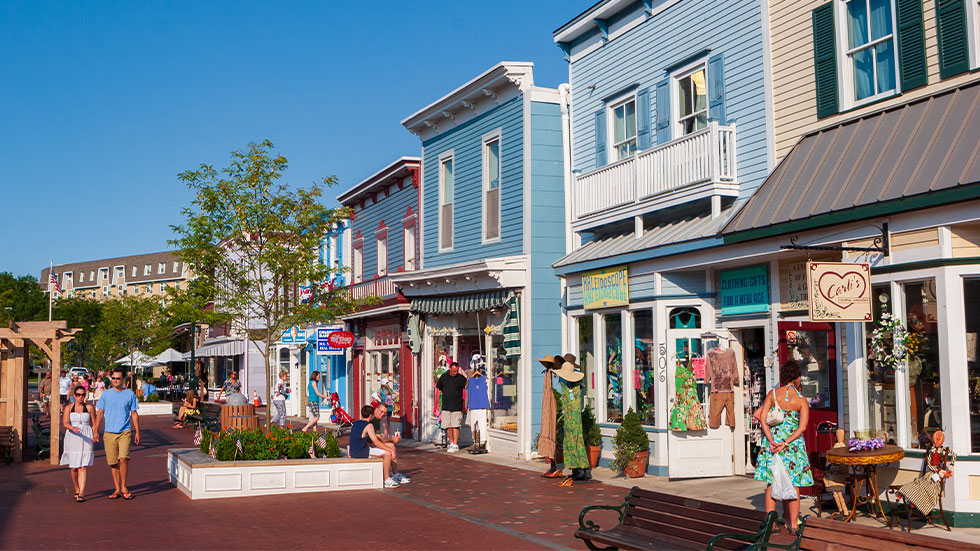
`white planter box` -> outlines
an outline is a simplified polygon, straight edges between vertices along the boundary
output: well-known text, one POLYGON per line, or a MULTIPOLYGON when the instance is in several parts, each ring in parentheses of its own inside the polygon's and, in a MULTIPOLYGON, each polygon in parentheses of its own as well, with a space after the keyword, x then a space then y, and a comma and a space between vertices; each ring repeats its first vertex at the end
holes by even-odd
POLYGON ((168 449, 168 474, 171 482, 192 499, 204 499, 292 493, 299 493, 367 489, 381 489, 383 485, 383 463, 381 459, 354 459, 345 457, 337 458, 258 461, 219 461, 195 448, 168 449))
POLYGON ((140 415, 172 415, 172 402, 159 401, 161 402, 140 402, 138 413, 140 415))

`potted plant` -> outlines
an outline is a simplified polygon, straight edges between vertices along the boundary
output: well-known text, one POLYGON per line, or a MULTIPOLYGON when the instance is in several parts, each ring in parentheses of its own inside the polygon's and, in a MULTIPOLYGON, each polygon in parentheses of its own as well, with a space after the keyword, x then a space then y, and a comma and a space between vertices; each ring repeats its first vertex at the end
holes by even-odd
POLYGON ((621 425, 617 430, 613 440, 615 454, 613 463, 616 469, 633 478, 645 476, 649 455, 649 441, 641 425, 639 416, 630 407, 621 425))
POLYGON ((596 468, 601 453, 602 437, 600 428, 596 422, 594 412, 591 405, 588 405, 583 413, 582 420, 584 440, 591 468, 596 468))

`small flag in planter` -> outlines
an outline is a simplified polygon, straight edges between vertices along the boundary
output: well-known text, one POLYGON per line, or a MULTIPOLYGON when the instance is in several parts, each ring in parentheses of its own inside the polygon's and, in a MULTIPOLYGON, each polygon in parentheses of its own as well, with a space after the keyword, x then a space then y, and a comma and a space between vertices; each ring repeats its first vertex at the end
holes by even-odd
POLYGON ((209 455, 214 458, 216 458, 216 452, 214 440, 213 438, 210 442, 209 449, 209 455))
POLYGON ((195 446, 200 446, 203 437, 202 434, 200 427, 198 427, 195 433, 194 437, 194 441, 193 441, 195 446))
POLYGON ((311 438, 311 444, 308 451, 308 455, 312 458, 314 459, 316 458, 316 454, 314 444, 314 442, 311 438))
POLYGON ((321 449, 325 449, 327 444, 325 439, 323 435, 319 436, 319 437, 316 442, 317 446, 321 448, 321 449))
POLYGON ((236 450, 235 457, 233 458, 237 459, 237 455, 240 453, 244 454, 243 453, 243 446, 241 441, 239 437, 236 441, 236 450))

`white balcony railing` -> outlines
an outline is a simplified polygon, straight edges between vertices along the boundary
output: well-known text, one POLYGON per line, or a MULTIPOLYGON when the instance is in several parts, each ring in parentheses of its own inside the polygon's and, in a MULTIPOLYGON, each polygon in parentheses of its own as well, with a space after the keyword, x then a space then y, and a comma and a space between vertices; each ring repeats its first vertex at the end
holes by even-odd
POLYGON ((373 296, 382 299, 392 298, 396 296, 397 292, 394 283, 387 277, 383 277, 352 285, 351 289, 352 299, 360 299, 373 296))
MULTIPOLYGON (((654 199, 700 184, 718 184, 726 188, 726 195, 731 195, 731 187, 737 183, 735 126, 720 126, 712 121, 707 128, 652 148, 578 176, 573 185, 573 212, 576 220, 626 206, 655 203, 654 199)), ((714 194, 709 185, 706 195, 714 194)))

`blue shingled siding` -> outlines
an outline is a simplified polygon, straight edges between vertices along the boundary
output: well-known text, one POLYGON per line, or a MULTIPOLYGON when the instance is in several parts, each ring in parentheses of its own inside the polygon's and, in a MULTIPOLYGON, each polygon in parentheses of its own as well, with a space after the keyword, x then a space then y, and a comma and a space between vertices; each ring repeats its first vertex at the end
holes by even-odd
POLYGON ((404 265, 404 236, 402 221, 406 214, 409 206, 417 214, 418 189, 409 184, 398 190, 397 185, 390 188, 390 195, 386 197, 383 191, 375 195, 377 202, 367 199, 365 209, 355 209, 355 215, 352 224, 352 235, 355 240, 359 230, 364 241, 363 258, 364 281, 373 279, 377 273, 377 241, 376 232, 382 219, 388 228, 388 274, 394 273, 404 265))
POLYGON ((423 143, 424 221, 422 225, 425 267, 430 268, 483 259, 523 254, 523 97, 519 96, 482 115, 423 143), (501 239, 497 242, 482 244, 482 141, 484 134, 501 129, 501 239), (454 150, 455 191, 454 196, 454 227, 453 250, 441 253, 438 249, 439 175, 439 155, 448 150, 454 150))
MULTIPOLYGON (((725 110, 729 121, 735 120, 737 129, 737 155, 741 197, 747 197, 760 185, 767 173, 761 8, 758 0, 731 0, 724 2, 709 0, 688 0, 674 5, 571 64, 573 167, 585 173, 596 166, 595 113, 603 108, 603 99, 632 85, 638 85, 638 90, 653 89, 667 77, 666 69, 696 54, 710 50, 710 56, 724 53, 725 110)), ((658 121, 655 94, 651 93, 651 121, 658 121)))
MULTIPOLYGON (((530 158, 531 162, 531 211, 530 268, 532 343, 531 358, 538 358, 561 351, 561 298, 560 283, 550 266, 565 254, 563 155, 560 108, 556 103, 531 102, 530 158)), ((544 379, 540 369, 532 369, 531 435, 539 433, 541 396, 544 379)))

